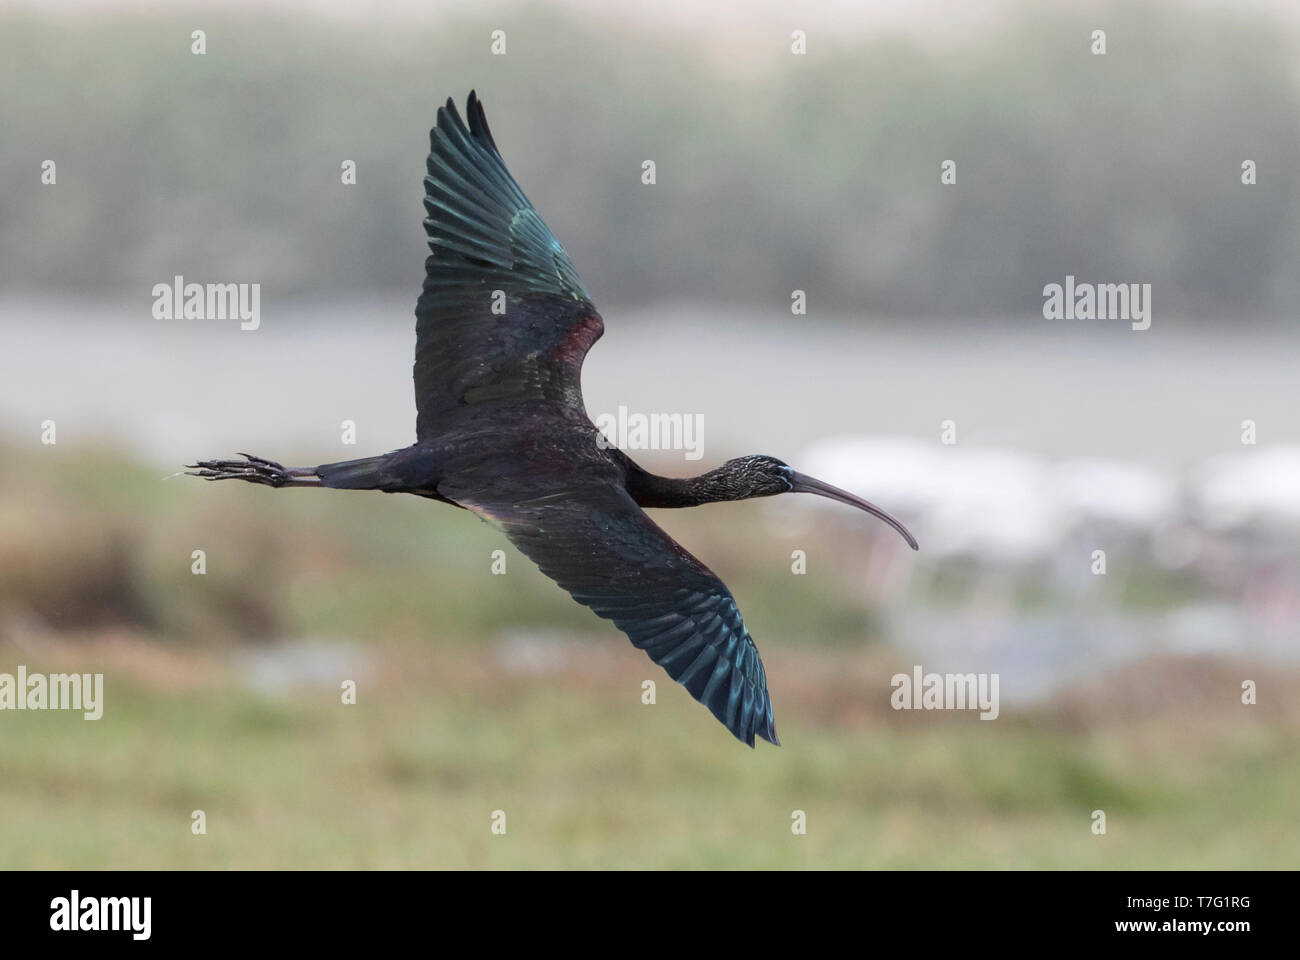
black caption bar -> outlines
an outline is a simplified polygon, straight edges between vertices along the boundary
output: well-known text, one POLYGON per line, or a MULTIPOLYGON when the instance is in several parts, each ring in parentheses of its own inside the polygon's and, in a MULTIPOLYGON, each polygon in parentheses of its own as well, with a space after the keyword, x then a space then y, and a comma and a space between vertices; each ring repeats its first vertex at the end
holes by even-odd
POLYGON ((1056 942, 1169 944, 1178 950, 1195 942, 1230 948, 1259 935, 1278 936, 1288 925, 1280 916, 1296 880, 1291 873, 1183 872, 1097 873, 726 873, 124 872, 0 872, 0 921, 6 946, 56 947, 63 941, 83 948, 161 945, 338 947, 351 942, 368 945, 425 934, 441 937, 451 931, 500 939, 518 935, 590 938, 608 930, 609 944, 646 938, 662 945, 682 935, 678 922, 689 914, 703 931, 716 928, 720 937, 777 924, 824 934, 845 930, 863 944, 903 937, 953 937, 986 945, 1056 942))

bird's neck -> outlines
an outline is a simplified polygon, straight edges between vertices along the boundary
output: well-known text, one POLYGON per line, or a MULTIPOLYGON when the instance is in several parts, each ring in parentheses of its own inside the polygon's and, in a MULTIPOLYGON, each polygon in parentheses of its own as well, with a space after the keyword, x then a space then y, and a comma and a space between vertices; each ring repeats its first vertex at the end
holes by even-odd
POLYGON ((681 508, 722 501, 744 499, 745 495, 727 482, 728 477, 722 470, 716 470, 691 478, 669 478, 638 470, 628 474, 627 488, 634 500, 642 507, 657 508, 681 508))

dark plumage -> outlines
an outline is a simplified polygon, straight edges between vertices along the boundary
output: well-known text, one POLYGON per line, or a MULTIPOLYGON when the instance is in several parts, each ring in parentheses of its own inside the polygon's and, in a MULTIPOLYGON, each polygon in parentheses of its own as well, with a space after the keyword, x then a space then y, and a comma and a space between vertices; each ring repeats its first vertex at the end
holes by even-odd
POLYGON ((303 486, 413 493, 471 510, 501 529, 545 574, 600 616, 610 620, 742 740, 752 746, 756 736, 778 743, 763 664, 731 594, 720 579, 661 530, 640 508, 685 506, 794 492, 814 492, 865 509, 894 526, 915 550, 917 544, 899 523, 870 504, 763 455, 739 458, 699 477, 679 480, 649 474, 618 449, 607 448, 585 410, 579 382, 583 359, 605 328, 568 256, 510 175, 491 136, 481 104, 471 91, 465 124, 450 99, 438 113, 427 164, 425 227, 431 251, 416 311, 417 340, 414 373, 418 417, 415 445, 385 455, 304 468, 288 468, 261 458, 204 461, 192 466, 193 474, 212 480, 237 479, 278 487, 303 486))

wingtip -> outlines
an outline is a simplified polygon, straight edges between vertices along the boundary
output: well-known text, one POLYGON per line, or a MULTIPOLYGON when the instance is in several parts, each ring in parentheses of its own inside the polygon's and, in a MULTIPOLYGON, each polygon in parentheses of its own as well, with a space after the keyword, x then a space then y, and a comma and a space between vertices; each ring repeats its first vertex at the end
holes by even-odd
POLYGON ((467 103, 467 117, 472 135, 486 142, 499 157, 500 152, 496 144, 487 121, 486 114, 482 100, 477 97, 476 91, 471 90, 467 103))
POLYGON ((431 148, 436 150, 440 133, 443 138, 455 138, 458 131, 465 131, 465 125, 453 98, 448 97, 443 105, 437 109, 435 126, 431 131, 431 148))
POLYGON ((478 97, 476 89, 471 89, 466 99, 463 117, 453 97, 448 97, 438 109, 435 124, 430 133, 431 152, 437 152, 440 138, 465 136, 486 142, 493 151, 500 155, 488 126, 482 100, 478 97))
POLYGON ((777 747, 781 746, 775 727, 774 717, 769 708, 765 717, 761 717, 753 727, 744 733, 739 730, 732 730, 735 736, 752 748, 756 748, 756 739, 760 738, 777 747))

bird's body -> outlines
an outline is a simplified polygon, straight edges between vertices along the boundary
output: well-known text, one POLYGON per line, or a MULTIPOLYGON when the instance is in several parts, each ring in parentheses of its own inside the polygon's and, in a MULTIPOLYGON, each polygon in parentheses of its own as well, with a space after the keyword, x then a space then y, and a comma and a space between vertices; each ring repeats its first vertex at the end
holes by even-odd
POLYGON ((194 472, 208 479, 239 479, 274 486, 307 486, 412 493, 468 509, 495 525, 548 576, 597 614, 611 620, 743 741, 752 746, 756 736, 778 742, 764 668, 734 600, 722 581, 657 526, 641 508, 669 508, 793 492, 816 492, 870 511, 895 527, 915 549, 915 541, 897 522, 867 502, 801 474, 770 456, 743 457, 696 478, 678 480, 652 475, 604 439, 585 411, 580 382, 582 362, 605 328, 566 253, 506 170, 475 94, 470 94, 465 124, 450 101, 438 112, 425 181, 426 230, 432 251, 416 310, 417 340, 414 374, 418 415, 415 445, 383 455, 305 468, 287 468, 259 457, 199 462, 194 472))

